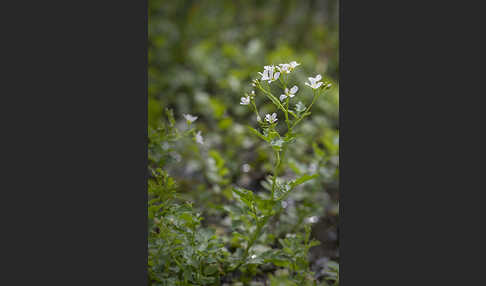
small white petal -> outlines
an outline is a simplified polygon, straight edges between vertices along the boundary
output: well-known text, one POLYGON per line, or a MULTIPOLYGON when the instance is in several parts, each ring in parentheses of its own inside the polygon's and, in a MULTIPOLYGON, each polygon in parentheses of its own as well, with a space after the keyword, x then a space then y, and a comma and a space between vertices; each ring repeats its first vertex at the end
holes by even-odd
POLYGON ((304 220, 308 223, 316 223, 318 221, 318 217, 316 216, 312 216, 307 218, 304 220))
POLYGON ((282 101, 286 98, 288 97, 284 94, 283 94, 281 95, 280 96, 280 100, 282 101))
POLYGON ((277 80, 279 78, 280 74, 280 72, 276 72, 274 75, 274 79, 277 80))
POLYGON ((268 121, 270 123, 275 123, 273 122, 277 121, 276 115, 277 117, 276 113, 271 114, 273 115, 267 114, 266 113, 265 120, 268 121))
POLYGON ((248 95, 247 97, 241 97, 241 101, 240 104, 243 105, 248 105, 250 103, 250 99, 248 95))
POLYGON ((293 62, 290 62, 290 66, 293 68, 298 67, 296 66, 301 65, 295 61, 291 61, 293 62))
POLYGON ((322 77, 319 73, 315 78, 316 81, 318 81, 322 79, 322 77))
POLYGON ((298 87, 295 85, 290 89, 290 93, 293 94, 294 94, 298 91, 298 87))
POLYGON ((204 144, 202 134, 201 136, 201 131, 199 131, 196 133, 196 137, 195 138, 197 143, 202 144, 204 144))
POLYGON ((183 114, 184 118, 189 122, 189 124, 197 120, 198 118, 197 116, 193 116, 190 114, 183 114))

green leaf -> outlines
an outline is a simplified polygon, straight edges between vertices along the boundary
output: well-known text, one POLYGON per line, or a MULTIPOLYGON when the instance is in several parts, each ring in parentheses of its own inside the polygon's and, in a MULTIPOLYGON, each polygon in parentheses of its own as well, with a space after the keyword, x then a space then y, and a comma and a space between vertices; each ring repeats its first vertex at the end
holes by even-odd
POLYGON ((191 280, 192 276, 192 270, 188 267, 186 268, 185 268, 183 273, 184 277, 184 279, 189 280, 191 280))
POLYGON ((256 200, 254 200, 253 192, 250 190, 245 189, 241 188, 240 189, 232 188, 233 192, 237 194, 240 198, 241 201, 250 208, 252 207, 252 203, 256 200))
POLYGON ((218 266, 214 264, 210 265, 209 264, 206 268, 205 266, 204 273, 206 275, 211 275, 217 272, 218 270, 218 266))
POLYGON ((281 139, 280 138, 280 136, 278 132, 271 130, 270 130, 267 135, 267 136, 269 140, 273 140, 277 138, 281 139))
POLYGON ((289 110, 289 113, 296 118, 298 118, 298 117, 293 111, 289 110))
POLYGON ((265 136, 260 133, 260 132, 253 128, 249 126, 247 126, 250 131, 259 137, 263 140, 267 142, 270 140, 265 136))
POLYGON ((305 175, 302 176, 289 184, 293 188, 308 181, 317 177, 318 177, 318 174, 310 175, 305 174, 305 175))
POLYGON ((274 264, 277 266, 282 267, 289 267, 290 265, 290 263, 289 262, 285 260, 273 259, 272 262, 274 264))
POLYGON ((276 151, 281 151, 282 145, 285 142, 282 139, 278 138, 279 139, 272 140, 270 143, 273 149, 278 150, 276 151))
POLYGON ((320 241, 316 240, 312 240, 309 244, 309 248, 312 247, 317 246, 321 244, 320 241))

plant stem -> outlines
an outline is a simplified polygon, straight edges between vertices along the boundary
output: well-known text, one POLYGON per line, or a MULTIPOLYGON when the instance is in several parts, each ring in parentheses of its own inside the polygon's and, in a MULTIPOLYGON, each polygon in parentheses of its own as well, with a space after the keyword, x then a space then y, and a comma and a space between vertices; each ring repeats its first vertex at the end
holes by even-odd
POLYGON ((246 260, 248 256, 249 252, 249 250, 260 235, 260 234, 262 227, 260 223, 257 218, 257 228, 255 232, 253 234, 245 249, 242 260, 239 263, 232 271, 236 271, 246 260))
POLYGON ((306 109, 301 117, 295 121, 291 128, 295 127, 301 120, 310 114, 309 112, 312 106, 316 100, 320 95, 321 94, 320 89, 317 95, 314 89, 314 97, 311 103, 306 109))
POLYGON ((258 120, 260 117, 254 100, 251 100, 252 105, 254 110, 258 120))
POLYGON ((286 107, 285 120, 287 125, 287 129, 289 130, 291 129, 290 124, 290 122, 288 118, 289 101, 289 99, 291 98, 287 97, 286 104, 285 109, 286 107))
POLYGON ((271 196, 272 202, 274 199, 274 193, 276 184, 276 180, 278 175, 278 168, 280 164, 280 156, 279 151, 275 151, 276 157, 276 162, 274 166, 273 172, 272 183, 271 196))

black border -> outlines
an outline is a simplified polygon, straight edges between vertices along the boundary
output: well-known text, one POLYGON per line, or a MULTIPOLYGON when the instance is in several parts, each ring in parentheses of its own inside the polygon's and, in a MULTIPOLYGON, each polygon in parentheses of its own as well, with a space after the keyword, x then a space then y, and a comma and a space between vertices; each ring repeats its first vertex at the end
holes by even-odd
POLYGON ((11 17, 2 41, 8 50, 2 53, 9 62, 2 61, 8 75, 2 85, 11 89, 2 92, 2 96, 11 95, 12 102, 1 105, 13 113, 2 121, 10 127, 3 129, 3 141, 11 144, 3 149, 6 153, 1 160, 6 164, 2 178, 2 194, 10 198, 1 198, 3 227, 2 232, 2 258, 5 262, 0 285, 147 285, 147 101, 147 65, 148 1, 87 1, 68 3, 63 2, 21 3, 19 7, 2 10, 11 17))

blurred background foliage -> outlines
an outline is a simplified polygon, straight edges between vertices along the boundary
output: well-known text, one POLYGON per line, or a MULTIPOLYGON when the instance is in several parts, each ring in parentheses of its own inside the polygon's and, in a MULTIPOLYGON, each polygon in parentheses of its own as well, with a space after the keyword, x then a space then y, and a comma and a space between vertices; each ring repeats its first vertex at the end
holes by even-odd
MULTIPOLYGON (((152 167, 163 167, 179 184, 179 190, 186 199, 194 202, 194 206, 204 217, 203 224, 223 235, 227 232, 225 225, 226 213, 223 208, 226 202, 232 201, 231 186, 236 185, 264 192, 267 177, 271 168, 272 154, 263 143, 246 129, 245 125, 257 126, 254 114, 245 106, 239 105, 240 97, 251 90, 250 83, 266 65, 296 61, 302 64, 295 73, 296 83, 300 88, 298 96, 306 106, 310 101, 313 93, 303 85, 307 77, 319 74, 334 83, 333 88, 315 103, 312 116, 295 131, 304 134, 290 148, 286 157, 288 168, 281 176, 292 178, 310 171, 318 173, 320 177, 304 185, 289 198, 285 213, 280 214, 282 223, 274 225, 276 237, 300 230, 304 221, 310 218, 317 221, 314 225, 313 236, 321 241, 321 245, 312 249, 313 270, 325 276, 327 260, 339 261, 338 238, 339 196, 338 192, 339 110, 338 0, 234 0, 230 1, 190 0, 149 0, 149 40, 148 45, 149 99, 148 108, 149 138, 149 162, 152 167), (194 124, 204 137, 205 145, 201 148, 190 140, 174 143, 168 139, 158 137, 157 129, 163 124, 165 107, 173 109, 178 129, 187 128, 182 114, 187 113, 200 117, 194 124)), ((259 96, 257 103, 262 113, 274 112, 272 105, 259 96)))

